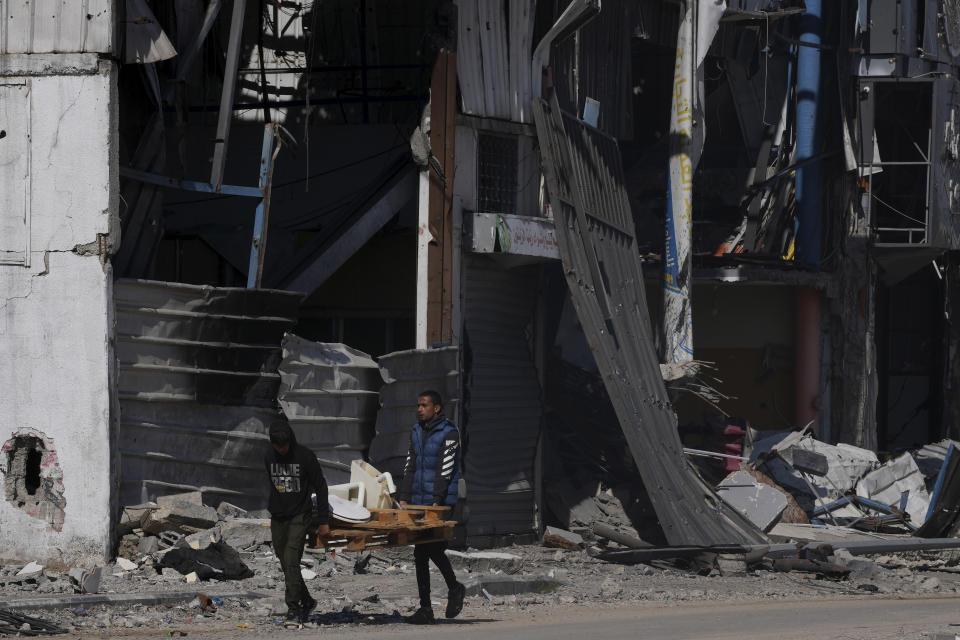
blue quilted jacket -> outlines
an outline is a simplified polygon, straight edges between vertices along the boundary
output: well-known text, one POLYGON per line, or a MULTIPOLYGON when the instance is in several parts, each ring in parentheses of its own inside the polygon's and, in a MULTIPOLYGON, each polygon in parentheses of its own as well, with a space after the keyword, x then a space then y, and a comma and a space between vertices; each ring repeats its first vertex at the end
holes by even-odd
POLYGON ((453 506, 457 501, 457 490, 460 473, 459 447, 460 443, 459 431, 453 423, 443 418, 425 426, 417 423, 412 429, 409 449, 404 468, 404 474, 398 489, 398 498, 414 505, 429 505, 434 504, 453 506))

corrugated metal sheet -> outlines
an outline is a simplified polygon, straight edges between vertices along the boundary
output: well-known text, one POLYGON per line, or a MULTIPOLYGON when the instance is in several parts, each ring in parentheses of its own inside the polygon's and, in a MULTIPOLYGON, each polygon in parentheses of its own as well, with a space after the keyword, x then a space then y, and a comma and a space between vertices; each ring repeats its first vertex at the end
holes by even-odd
POLYGON ((633 95, 631 42, 638 19, 639 8, 633 0, 603 0, 601 13, 579 31, 579 47, 571 37, 556 47, 551 60, 554 77, 562 107, 578 114, 582 114, 586 96, 599 101, 599 128, 616 138, 628 140, 633 138, 633 95))
POLYGON ((314 451, 324 469, 325 476, 329 484, 349 482, 351 460, 364 458, 372 438, 379 404, 379 390, 383 383, 378 365, 369 355, 342 344, 312 342, 289 333, 282 338, 283 359, 279 367, 281 383, 278 399, 282 409, 297 436, 298 442, 314 451))
POLYGON ((465 265, 466 280, 464 294, 467 343, 469 347, 464 396, 464 421, 467 443, 464 465, 470 511, 467 536, 527 533, 535 528, 534 464, 541 421, 541 393, 527 333, 532 321, 539 274, 538 267, 523 267, 507 270, 494 259, 483 256, 469 256, 465 265))
POLYGON ((369 456, 370 462, 381 471, 389 471, 397 480, 401 477, 405 457, 408 450, 410 431, 416 420, 416 395, 423 390, 432 389, 440 393, 444 401, 444 413, 460 426, 460 378, 459 351, 457 347, 445 347, 440 349, 399 351, 379 357, 380 372, 385 383, 380 392, 380 408, 377 415, 376 432, 370 447, 369 456))
POLYGON ((458 14, 457 69, 463 112, 477 116, 501 118, 521 122, 531 122, 531 99, 532 95, 531 60, 535 5, 534 0, 517 0, 507 3, 496 3, 485 0, 457 0, 458 14))
POLYGON ((288 292, 186 285, 138 280, 120 280, 115 283, 116 340, 119 363, 118 388, 120 403, 120 453, 121 503, 132 504, 182 490, 203 490, 205 501, 215 505, 225 499, 244 507, 263 508, 266 490, 262 460, 270 425, 285 418, 276 410, 276 394, 281 380, 275 369, 280 361, 280 342, 284 332, 294 324, 302 296, 288 292))
POLYGON ((3 22, 0 32, 0 53, 111 53, 113 44, 114 3, 124 0, 0 0, 3 22))
POLYGON ((634 459, 668 542, 674 545, 706 545, 722 543, 752 543, 766 541, 765 536, 742 515, 725 505, 684 459, 677 429, 677 420, 660 374, 646 303, 642 270, 616 141, 561 111, 554 95, 550 103, 539 99, 535 104, 535 118, 547 182, 555 214, 557 241, 573 302, 634 459))

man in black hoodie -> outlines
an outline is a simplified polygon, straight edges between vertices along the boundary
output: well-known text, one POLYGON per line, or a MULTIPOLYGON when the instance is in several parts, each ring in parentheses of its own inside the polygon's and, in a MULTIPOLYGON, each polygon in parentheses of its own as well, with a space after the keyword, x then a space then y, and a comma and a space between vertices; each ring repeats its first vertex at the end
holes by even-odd
POLYGON ((271 515, 272 544, 284 574, 286 603, 288 608, 287 621, 300 623, 306 621, 317 603, 310 595, 301 575, 300 563, 312 517, 317 534, 329 534, 328 489, 321 467, 314 453, 298 443, 290 426, 284 422, 272 426, 269 433, 272 449, 265 454, 265 465, 271 484, 268 508, 271 515), (311 495, 315 491, 320 509, 314 516, 311 495))

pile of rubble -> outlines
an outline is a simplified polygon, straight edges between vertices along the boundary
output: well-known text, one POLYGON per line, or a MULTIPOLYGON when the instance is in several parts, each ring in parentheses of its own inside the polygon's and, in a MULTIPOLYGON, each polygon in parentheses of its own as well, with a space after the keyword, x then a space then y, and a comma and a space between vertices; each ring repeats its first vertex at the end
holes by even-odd
POLYGON ((848 527, 863 531, 931 537, 952 537, 957 533, 956 502, 960 495, 960 477, 953 478, 960 463, 960 452, 954 453, 954 443, 948 440, 897 456, 882 463, 874 452, 845 444, 832 445, 821 442, 803 432, 772 434, 755 442, 748 462, 719 482, 716 489, 723 499, 743 513, 761 529, 777 537, 780 523, 806 523, 791 507, 794 503, 800 507, 811 525, 848 527))
POLYGON ((200 491, 161 497, 156 501, 124 508, 118 528, 121 538, 117 554, 121 557, 130 559, 166 551, 172 548, 183 547, 200 550, 222 541, 237 550, 253 549, 270 541, 269 513, 264 510, 250 512, 223 501, 217 509, 203 504, 200 491))

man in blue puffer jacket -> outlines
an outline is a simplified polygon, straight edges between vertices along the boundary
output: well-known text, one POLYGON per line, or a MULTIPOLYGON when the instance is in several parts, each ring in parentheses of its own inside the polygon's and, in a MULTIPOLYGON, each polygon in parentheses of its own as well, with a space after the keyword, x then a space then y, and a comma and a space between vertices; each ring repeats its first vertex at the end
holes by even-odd
MULTIPOLYGON (((441 396, 436 391, 428 390, 420 393, 417 399, 418 423, 413 427, 402 480, 398 489, 398 498, 402 507, 409 503, 415 505, 454 506, 457 501, 460 462, 459 458, 460 434, 456 426, 443 416, 441 396)), ((429 561, 433 561, 441 573, 449 589, 446 617, 454 618, 462 609, 465 592, 465 586, 458 582, 450 562, 445 553, 447 542, 416 544, 414 554, 420 602, 420 607, 407 621, 416 624, 431 624, 435 621, 431 603, 429 561)))

